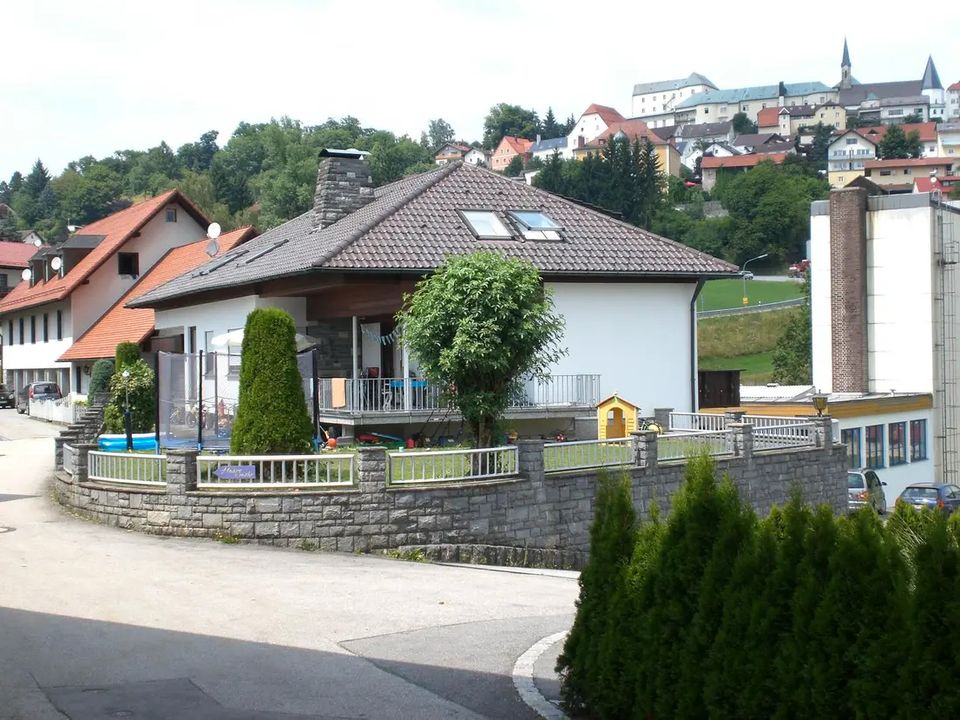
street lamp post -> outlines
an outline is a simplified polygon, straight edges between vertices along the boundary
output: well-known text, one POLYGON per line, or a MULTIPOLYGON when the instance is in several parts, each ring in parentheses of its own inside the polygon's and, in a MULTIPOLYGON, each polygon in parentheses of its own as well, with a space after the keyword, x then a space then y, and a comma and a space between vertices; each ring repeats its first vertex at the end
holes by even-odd
POLYGON ((132 417, 129 402, 129 383, 130 371, 126 368, 122 373, 125 383, 125 403, 124 420, 127 451, 131 453, 133 449, 132 426, 132 417))
POLYGON ((768 252, 764 254, 751 258, 744 262, 741 270, 741 274, 743 286, 742 302, 743 306, 748 304, 748 298, 746 290, 746 268, 749 263, 754 261, 761 260, 769 256, 768 252))

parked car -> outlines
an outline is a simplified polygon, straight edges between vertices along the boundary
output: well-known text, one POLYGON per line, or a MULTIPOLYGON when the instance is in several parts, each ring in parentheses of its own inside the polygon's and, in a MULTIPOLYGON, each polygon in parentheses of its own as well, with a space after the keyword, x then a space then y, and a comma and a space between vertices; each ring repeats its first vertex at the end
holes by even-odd
POLYGON ((23 414, 28 413, 30 400, 38 400, 59 399, 63 397, 59 387, 56 383, 45 381, 31 383, 21 388, 17 398, 17 409, 18 413, 23 414))
POLYGON ((754 278, 754 273, 751 271, 745 270, 740 272, 740 274, 744 280, 753 280, 754 278))
POLYGON ((848 471, 848 510, 852 512, 863 507, 870 506, 879 514, 884 515, 887 511, 887 503, 884 488, 887 484, 880 480, 875 471, 868 469, 862 469, 848 471))
POLYGON ((788 275, 796 278, 803 277, 809 268, 810 266, 810 259, 804 259, 789 266, 788 275))
POLYGON ((0 407, 11 408, 16 407, 16 396, 14 390, 1 383, 0 384, 0 407))
POLYGON ((896 501, 898 505, 902 503, 911 505, 917 509, 928 508, 932 509, 939 508, 949 515, 960 507, 960 487, 950 484, 937 484, 921 483, 907 486, 896 501))

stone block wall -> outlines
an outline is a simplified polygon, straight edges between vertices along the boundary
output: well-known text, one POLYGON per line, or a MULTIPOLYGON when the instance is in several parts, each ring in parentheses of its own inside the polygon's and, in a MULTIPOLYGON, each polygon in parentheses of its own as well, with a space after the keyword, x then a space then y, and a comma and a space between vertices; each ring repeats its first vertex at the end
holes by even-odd
MULTIPOLYGON (((586 557, 597 486, 597 471, 550 473, 544 471, 543 440, 523 440, 518 443, 519 475, 494 481, 398 487, 387 484, 387 456, 384 448, 360 448, 354 486, 344 490, 197 490, 196 450, 168 451, 166 485, 148 489, 106 485, 86 480, 87 454, 95 446, 79 445, 75 475, 56 474, 56 493, 61 502, 84 515, 110 525, 163 535, 216 537, 221 534, 260 543, 341 551, 420 550, 435 558, 579 567, 586 557)), ((818 446, 781 451, 753 452, 749 426, 740 427, 734 444, 739 455, 717 459, 718 472, 728 473, 744 497, 762 515, 788 500, 795 485, 810 503, 826 503, 838 514, 846 509, 845 450, 831 440, 829 418, 824 418, 818 446)), ((686 465, 684 461, 657 462, 655 432, 635 435, 636 465, 609 471, 629 473, 637 511, 645 517, 655 501, 665 513, 682 481, 686 465)))

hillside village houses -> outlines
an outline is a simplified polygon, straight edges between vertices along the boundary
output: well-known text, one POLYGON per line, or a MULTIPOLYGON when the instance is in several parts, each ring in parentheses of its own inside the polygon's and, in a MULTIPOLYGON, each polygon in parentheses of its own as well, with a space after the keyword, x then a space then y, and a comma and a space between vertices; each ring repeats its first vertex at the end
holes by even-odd
POLYGON ((0 241, 0 299, 10 292, 21 280, 21 276, 24 270, 28 269, 30 259, 35 253, 37 249, 33 244, 11 241, 0 241))

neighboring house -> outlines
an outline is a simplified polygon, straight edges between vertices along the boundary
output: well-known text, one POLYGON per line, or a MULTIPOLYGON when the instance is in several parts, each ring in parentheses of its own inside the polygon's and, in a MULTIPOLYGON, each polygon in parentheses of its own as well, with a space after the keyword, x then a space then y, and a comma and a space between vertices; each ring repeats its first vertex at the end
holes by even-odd
POLYGON ((569 139, 565 136, 556 138, 543 139, 538 135, 536 140, 531 147, 531 156, 547 162, 554 153, 558 153, 561 157, 565 155, 569 139))
POLYGON ((709 192, 713 190, 721 174, 732 174, 744 172, 754 167, 761 162, 766 161, 781 164, 787 156, 787 153, 773 153, 771 154, 753 154, 728 157, 704 157, 701 166, 703 190, 709 192))
POLYGON ((514 157, 520 156, 525 165, 531 156, 530 152, 533 142, 524 138, 512 136, 504 136, 492 154, 490 164, 491 169, 502 173, 507 168, 514 157))
POLYGON ((675 119, 676 124, 689 122, 698 123, 730 121, 738 113, 743 112, 754 122, 761 110, 772 107, 810 104, 819 105, 837 99, 837 91, 819 82, 791 83, 780 82, 779 84, 724 90, 713 90, 697 94, 682 101, 676 106, 675 119))
POLYGON ((648 127, 644 121, 637 119, 626 120, 614 122, 603 132, 589 143, 574 149, 574 157, 581 159, 590 153, 600 154, 604 147, 614 138, 626 138, 631 144, 639 139, 646 140, 652 144, 660 164, 660 170, 665 174, 680 177, 680 153, 674 145, 662 139, 648 127))
POLYGON ((6 383, 18 388, 37 380, 57 381, 64 393, 84 393, 90 377, 79 371, 70 374, 70 364, 59 359, 72 343, 89 328, 157 262, 172 248, 192 242, 203 236, 208 223, 206 218, 180 191, 172 190, 87 225, 60 245, 37 253, 30 259, 31 279, 19 283, 0 303, 0 322, 5 330, 5 363, 6 383))
POLYGON ((949 121, 954 121, 960 119, 960 82, 949 85, 945 93, 945 119, 949 121))
POLYGON ((914 179, 914 185, 913 192, 915 193, 939 191, 943 193, 951 193, 960 183, 960 175, 946 175, 938 176, 918 177, 914 179))
POLYGON ((725 142, 712 142, 701 150, 701 143, 686 143, 681 153, 681 163, 691 170, 696 170, 697 162, 701 157, 730 157, 744 154, 743 151, 725 142))
POLYGON ((789 106, 774 108, 767 108, 758 113, 758 133, 773 132, 785 137, 793 137, 799 134, 803 129, 815 127, 819 123, 829 127, 844 128, 846 124, 846 112, 842 106, 832 101, 818 106, 805 105, 789 106))
POLYGON ((757 151, 761 146, 781 144, 787 141, 787 138, 775 132, 769 133, 741 134, 736 136, 730 144, 734 147, 747 153, 751 153, 757 151))
POLYGON ((950 123, 943 123, 937 126, 937 140, 938 150, 937 155, 944 157, 951 157, 955 156, 960 157, 960 122, 952 122, 950 123))
POLYGON ((685 78, 647 83, 639 83, 634 86, 632 98, 632 116, 646 120, 650 128, 674 126, 674 109, 676 104, 696 94, 718 89, 711 81, 701 74, 694 72, 685 78))
POLYGON ((453 161, 464 160, 466 155, 472 148, 466 145, 454 143, 448 143, 441 148, 435 155, 435 164, 442 165, 453 161))
MULTIPOLYGON (((37 252, 37 248, 31 244, 26 244, 13 241, 0 241, 0 298, 4 297, 16 285, 21 282, 21 276, 24 270, 28 268, 30 258, 37 252)), ((0 326, 0 335, 5 334, 0 326)))
POLYGON ((674 144, 680 154, 681 164, 693 171, 696 167, 696 161, 703 155, 703 148, 714 142, 731 144, 735 136, 732 123, 728 122, 722 123, 689 124, 653 129, 655 133, 663 139, 674 144))
POLYGON ((21 232, 20 236, 20 242, 33 245, 36 247, 40 247, 41 245, 45 244, 45 240, 34 230, 29 230, 21 232))
POLYGON ((928 177, 932 174, 939 175, 950 175, 954 165, 958 161, 948 158, 913 158, 909 159, 867 160, 864 164, 864 176, 891 193, 909 193, 913 191, 914 180, 918 177, 928 177))
MULTIPOLYGON (((938 141, 938 129, 936 123, 930 122, 922 123, 907 123, 899 126, 906 136, 916 133, 921 144, 921 157, 936 157, 940 156, 938 141)), ((857 133, 870 140, 879 147, 880 142, 889 130, 890 125, 877 125, 879 126, 861 127, 856 129, 857 133)))
POLYGON ((862 465, 877 467, 882 479, 904 464, 921 463, 915 470, 923 480, 954 483, 960 480, 960 438, 955 419, 960 411, 960 364, 957 360, 960 329, 960 267, 954 258, 960 237, 960 211, 927 194, 869 197, 860 187, 832 191, 829 200, 812 203, 810 247, 813 384, 823 392, 862 395, 867 401, 886 394, 892 400, 874 404, 873 419, 865 418, 858 438, 846 436, 852 448, 860 447, 862 465), (932 395, 930 410, 917 406, 892 412, 898 398, 908 394, 932 395))
POLYGON ((193 271, 201 265, 219 257, 256 236, 256 232, 250 225, 219 236, 214 245, 208 237, 171 249, 148 271, 58 358, 58 362, 70 362, 74 376, 80 375, 79 368, 85 374, 97 359, 114 358, 116 345, 122 342, 136 343, 146 351, 160 350, 195 353, 199 350, 210 350, 209 337, 205 338, 175 336, 171 338, 156 335, 154 311, 149 308, 130 308, 127 304, 159 286, 179 276, 193 271), (200 347, 199 341, 207 341, 207 345, 200 347))
POLYGON ((894 97, 879 99, 873 97, 863 101, 858 108, 857 114, 860 122, 868 122, 874 124, 901 124, 906 117, 915 116, 919 117, 921 122, 927 122, 931 116, 929 102, 924 95, 916 96, 894 97))
POLYGON ((491 158, 491 154, 485 151, 481 148, 472 148, 463 156, 463 161, 468 164, 487 167, 490 163, 491 158))
POLYGON ((880 139, 873 139, 877 135, 869 135, 860 131, 848 130, 841 133, 834 138, 828 147, 828 179, 832 188, 840 188, 845 187, 856 178, 864 176, 864 166, 867 161, 875 159, 877 154, 877 143, 880 139))
MULTIPOLYGON (((357 427, 403 437, 445 424, 459 426, 455 413, 438 405, 438 392, 420 376, 417 360, 405 350, 395 322, 405 294, 448 257, 487 248, 531 262, 538 268, 566 325, 563 342, 569 353, 551 367, 549 380, 529 382, 508 413, 509 428, 540 433, 570 429, 576 417, 589 416, 595 428, 595 404, 615 391, 650 413, 654 407, 693 408, 696 404, 696 298, 703 279, 736 276, 736 267, 578 204, 481 168, 455 162, 372 190, 368 164, 344 151, 322 151, 315 208, 131 302, 132 307, 154 307, 156 328, 162 336, 204 337, 243 327, 248 313, 256 307, 282 307, 292 314, 296 326, 318 342, 315 361, 319 378, 318 421, 352 435, 357 427), (649 346, 650 338, 656 338, 656 353, 646 353, 639 372, 636 354, 649 346), (329 187, 326 177, 351 176, 349 186, 329 187)), ((235 385, 220 394, 236 393, 235 385)))
POLYGON ((581 115, 574 127, 569 134, 564 156, 568 158, 572 158, 576 149, 585 145, 600 135, 615 122, 622 122, 626 119, 614 108, 597 104, 591 104, 581 115))

